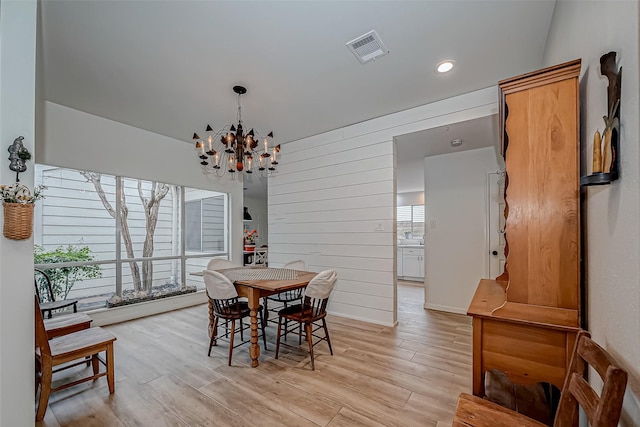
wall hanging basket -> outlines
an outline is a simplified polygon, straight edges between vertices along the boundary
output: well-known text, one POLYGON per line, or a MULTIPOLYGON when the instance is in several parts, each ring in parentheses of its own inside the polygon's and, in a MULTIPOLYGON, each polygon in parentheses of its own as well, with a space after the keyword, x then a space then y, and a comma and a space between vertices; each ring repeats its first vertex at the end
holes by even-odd
POLYGON ((33 223, 34 204, 30 203, 26 204, 22 203, 11 203, 3 202, 4 214, 4 219, 3 234, 6 238, 16 240, 23 240, 28 239, 32 235, 33 223))

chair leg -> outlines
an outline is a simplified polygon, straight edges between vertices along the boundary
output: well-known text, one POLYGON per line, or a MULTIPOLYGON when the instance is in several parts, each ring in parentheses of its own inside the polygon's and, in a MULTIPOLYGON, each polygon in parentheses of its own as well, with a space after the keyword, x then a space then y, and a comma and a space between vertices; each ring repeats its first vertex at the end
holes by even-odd
POLYGON ((306 333, 306 337, 309 344, 309 348, 311 360, 311 364, 312 370, 315 370, 314 363, 314 356, 312 338, 312 324, 310 323, 306 323, 305 325, 306 333))
POLYGON ((114 360, 113 341, 107 345, 106 354, 106 361, 107 377, 109 389, 110 394, 113 394, 115 390, 115 383, 114 364, 114 360))
POLYGON ((74 303, 73 306, 73 312, 76 313, 77 313, 77 303, 74 303))
POLYGON ((231 319, 231 334, 229 342, 229 350, 228 365, 231 366, 232 357, 234 341, 235 331, 235 319, 231 319))
POLYGON ((262 332, 263 342, 264 346, 264 350, 267 351, 266 331, 265 327, 264 316, 263 312, 261 311, 259 311, 260 321, 262 332))
POLYGON ((243 334, 244 327, 243 325, 243 321, 241 317, 240 320, 240 335, 241 341, 244 341, 243 334))
POLYGON ((264 310, 263 317, 263 328, 267 326, 267 324, 269 313, 267 304, 268 300, 269 299, 265 297, 264 299, 263 297, 263 312, 264 310))
POLYGON ((323 318, 322 321, 325 334, 328 345, 329 346, 330 354, 333 355, 333 353, 330 338, 327 327, 325 318, 323 318))
POLYGON ((43 420, 45 415, 48 404, 49 397, 51 392, 52 372, 52 366, 50 361, 43 360, 41 366, 41 388, 40 397, 38 401, 38 405, 36 413, 36 421, 39 421, 43 420))
POLYGON ((214 319, 213 328, 212 327, 213 332, 211 338, 210 336, 210 340, 208 352, 208 356, 210 357, 211 351, 212 346, 216 345, 217 337, 217 326, 218 318, 217 315, 214 319))
POLYGON ((276 348, 275 359, 278 359, 279 350, 281 334, 281 331, 282 317, 279 317, 278 321, 277 336, 276 348))
MULTIPOLYGON (((93 369, 93 374, 96 375, 99 373, 99 364, 98 353, 91 355, 91 362, 93 369)), ((95 382, 98 379, 94 379, 95 382)))

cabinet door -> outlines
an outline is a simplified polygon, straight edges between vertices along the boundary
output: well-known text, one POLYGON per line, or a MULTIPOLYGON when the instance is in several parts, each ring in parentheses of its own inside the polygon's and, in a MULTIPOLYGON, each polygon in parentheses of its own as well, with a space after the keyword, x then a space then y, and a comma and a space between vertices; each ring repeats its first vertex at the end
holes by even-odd
POLYGON ((404 276, 411 277, 423 277, 423 256, 422 258, 423 251, 422 249, 406 248, 403 251, 403 270, 404 276))
POLYGON ((401 277, 404 275, 403 270, 403 252, 402 248, 397 248, 397 276, 401 277))

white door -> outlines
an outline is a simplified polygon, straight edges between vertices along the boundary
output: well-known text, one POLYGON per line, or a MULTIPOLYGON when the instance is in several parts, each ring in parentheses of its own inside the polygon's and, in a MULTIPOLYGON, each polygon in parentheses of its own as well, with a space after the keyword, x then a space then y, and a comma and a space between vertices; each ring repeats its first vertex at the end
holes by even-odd
POLYGON ((504 194, 504 173, 498 172, 488 173, 488 205, 489 209, 488 222, 488 241, 489 277, 493 279, 503 273, 506 260, 504 253, 505 245, 505 239, 504 232, 505 222, 504 211, 505 207, 504 194))

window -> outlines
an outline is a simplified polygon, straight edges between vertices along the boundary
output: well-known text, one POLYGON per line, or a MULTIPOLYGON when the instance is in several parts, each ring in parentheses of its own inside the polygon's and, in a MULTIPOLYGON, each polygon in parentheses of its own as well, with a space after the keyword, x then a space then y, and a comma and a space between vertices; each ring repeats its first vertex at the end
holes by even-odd
POLYGON ((156 182, 40 165, 36 165, 36 184, 46 185, 45 199, 36 205, 34 238, 36 245, 34 260, 37 268, 46 270, 59 281, 57 297, 78 298, 80 310, 124 304, 190 291, 204 287, 202 282, 187 279, 189 272, 202 271, 209 259, 215 256, 228 256, 228 194, 156 182))
POLYGON ((397 206, 397 232, 398 238, 407 238, 420 239, 424 238, 425 230, 424 221, 425 223, 424 205, 414 205, 410 206, 397 206))

